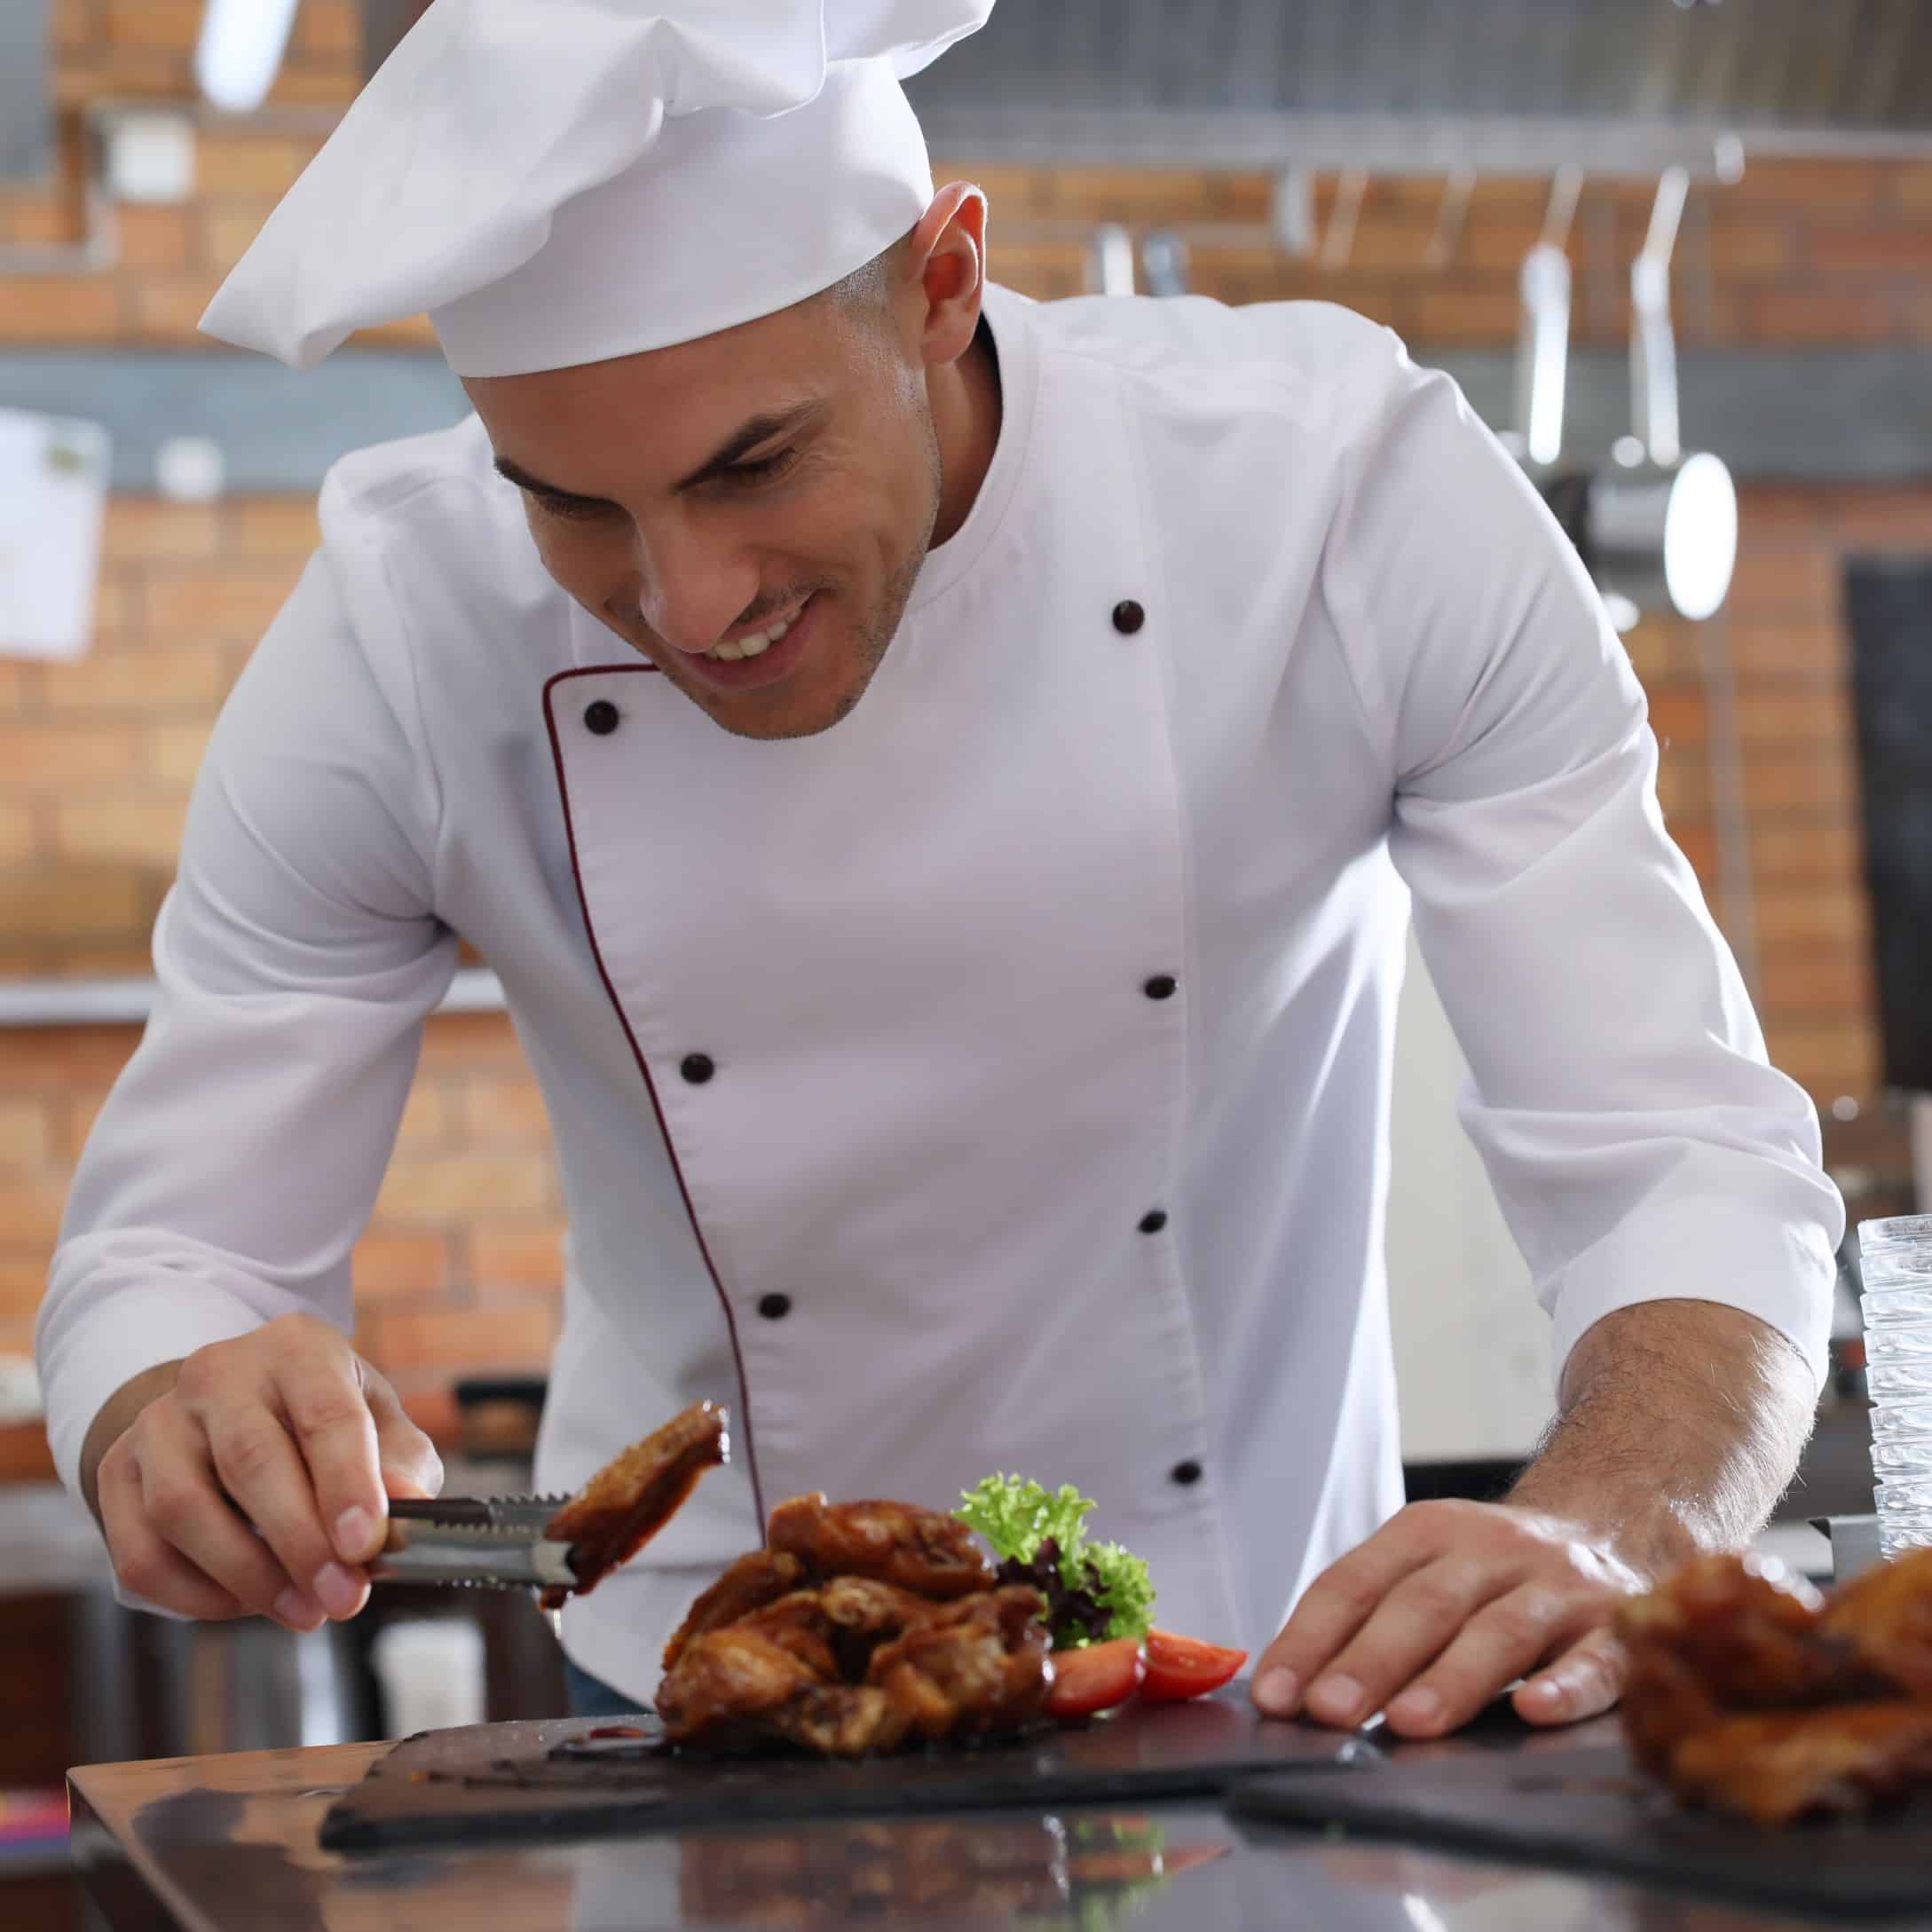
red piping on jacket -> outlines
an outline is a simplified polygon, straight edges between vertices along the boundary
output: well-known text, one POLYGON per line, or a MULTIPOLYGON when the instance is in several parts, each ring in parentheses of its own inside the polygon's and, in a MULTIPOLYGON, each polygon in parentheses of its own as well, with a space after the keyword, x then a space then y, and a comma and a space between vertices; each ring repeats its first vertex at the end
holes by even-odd
POLYGON ((589 675, 606 676, 619 673, 656 674, 657 666, 650 665, 619 665, 580 667, 555 674, 544 683, 543 703, 577 894, 594 962, 644 1082, 697 1243, 720 1301, 728 1330, 740 1398, 737 1422, 743 1436, 761 1542, 767 1518, 757 1465, 747 1381, 735 1315, 698 1220, 649 1067, 611 980, 598 942, 582 878, 553 695, 557 686, 569 679, 589 675))

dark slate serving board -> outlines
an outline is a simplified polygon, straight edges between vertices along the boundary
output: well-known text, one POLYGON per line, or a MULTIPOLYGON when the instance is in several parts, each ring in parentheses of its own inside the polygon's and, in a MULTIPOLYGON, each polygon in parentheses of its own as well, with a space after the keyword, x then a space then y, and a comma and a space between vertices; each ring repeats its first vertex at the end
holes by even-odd
POLYGON ((1228 1795, 1231 1809, 1245 1816, 1494 1856, 1510 1860, 1624 1877, 1792 1910, 1823 1910, 1838 1916, 1885 1917, 1932 1909, 1932 1798, 1873 1820, 1826 1821, 1772 1831, 1714 1813, 1689 1811, 1635 1770, 1621 1742, 1567 1750, 1405 1758, 1368 1754, 1346 1775, 1309 1780, 1269 1774, 1242 1782, 1228 1795))
POLYGON ((842 1763, 790 1757, 706 1757, 665 1751, 652 1718, 524 1722, 428 1732, 399 1742, 325 1818, 323 1847, 343 1850, 536 1835, 569 1835, 673 1828, 702 1823, 919 1813, 990 1807, 1219 1794, 1236 1778, 1269 1769, 1341 1765, 1373 1747, 1350 1736, 1258 1717, 1242 1685, 1187 1704, 1135 1704, 1087 1724, 974 1748, 943 1747, 842 1763), (645 1739, 592 1740, 589 1734, 613 1723, 643 1728, 645 1739))

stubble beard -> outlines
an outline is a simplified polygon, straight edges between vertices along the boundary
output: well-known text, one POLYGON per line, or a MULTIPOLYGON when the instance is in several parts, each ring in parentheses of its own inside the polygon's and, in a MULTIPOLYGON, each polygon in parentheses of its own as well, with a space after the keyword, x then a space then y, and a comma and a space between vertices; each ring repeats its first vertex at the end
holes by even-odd
POLYGON ((641 655, 652 659, 679 690, 724 729, 735 736, 773 741, 814 736, 841 723, 856 707, 895 637, 930 545, 938 516, 943 481, 943 466, 936 427, 928 404, 919 411, 919 438, 927 461, 927 501, 919 534, 894 569, 871 613, 859 624, 854 670, 829 719, 785 730, 755 729, 721 715, 712 707, 715 694, 676 668, 655 656, 635 620, 610 601, 596 613, 641 655))
POLYGON ((943 468, 939 441, 930 407, 919 411, 919 427, 927 466, 928 491, 926 512, 919 535, 893 572, 870 615, 858 628, 856 665, 847 690, 839 698, 830 719, 789 731, 746 733, 724 720, 717 721, 734 734, 778 739, 813 736, 835 727, 851 714, 869 687, 899 630, 908 603, 928 551, 938 515, 943 482, 943 468))

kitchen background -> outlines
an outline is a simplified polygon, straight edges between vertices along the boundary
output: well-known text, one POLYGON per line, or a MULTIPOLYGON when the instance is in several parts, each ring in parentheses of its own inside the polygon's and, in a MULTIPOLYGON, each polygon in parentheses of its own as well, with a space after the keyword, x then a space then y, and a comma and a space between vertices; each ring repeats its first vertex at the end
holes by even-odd
MULTIPOLYGON (((1686 447, 1713 446, 1739 477, 1740 531, 1730 602, 1704 625, 1650 609, 1626 635, 1662 745, 1663 808, 1748 970, 1775 1057, 1818 1100, 1830 1161, 1857 1215, 1912 1204, 1912 1102, 1885 1084, 1844 578, 1848 559, 1932 556, 1932 7, 1891 0, 1717 6, 1656 0, 1193 5, 1005 0, 992 28, 936 70, 925 96, 939 180, 966 174, 990 192, 993 275, 1045 298, 1135 280, 1243 302, 1315 296, 1360 309, 1457 373, 1498 429, 1510 425, 1524 257, 1547 235, 1572 264, 1570 386, 1574 453, 1600 464, 1627 417, 1630 272, 1671 168, 1686 187, 1669 272, 1686 447)), ((104 422, 114 444, 85 651, 67 661, 13 653, 4 587, 27 566, 0 526, 0 1358, 25 1356, 67 1180, 97 1108, 138 1037, 148 927, 169 879, 190 782, 217 707, 314 543, 313 485, 335 451, 450 419, 462 406, 421 325, 375 333, 313 377, 289 378, 195 335, 206 300, 415 7, 397 0, 303 0, 262 104, 225 112, 195 72, 203 0, 10 0, 0 29, 0 407, 104 422)), ((543 1115, 482 974, 464 979, 476 1010, 436 1017, 374 1221, 357 1251, 358 1345, 393 1378, 425 1428, 460 1447, 459 1379, 541 1373, 557 1321, 563 1227, 543 1115)), ((1410 996, 1392 1242, 1408 1455, 1420 1465, 1504 1459, 1527 1449, 1549 1403, 1537 1321, 1452 1113, 1454 1051, 1423 982, 1410 996)), ((116 1625, 51 1586, 51 1538, 87 1573, 67 1533, 45 1527, 43 1447, 20 1376, 1 1381, 0 1467, 22 1510, 0 1522, 1 1790, 55 1779, 89 1734, 50 1656, 99 1660, 116 1625)), ((198 1698, 235 1667, 174 1657, 198 1698)))

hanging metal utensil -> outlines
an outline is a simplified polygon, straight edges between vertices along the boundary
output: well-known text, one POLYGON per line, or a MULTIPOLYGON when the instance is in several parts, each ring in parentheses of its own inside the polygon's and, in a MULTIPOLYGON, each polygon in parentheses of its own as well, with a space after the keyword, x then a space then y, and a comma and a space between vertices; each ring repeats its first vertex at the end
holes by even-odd
MULTIPOLYGON (((1684 168, 1673 166, 1660 176, 1645 241, 1632 264, 1630 366, 1633 461, 1539 479, 1543 495, 1579 551, 1621 630, 1645 611, 1666 611, 1697 621, 1714 615, 1728 595, 1737 549, 1737 499, 1729 469, 1708 451, 1683 455, 1680 438, 1676 349, 1670 311, 1670 264, 1690 178, 1684 168)), ((1519 393, 1535 393, 1534 372, 1519 376, 1519 393)), ((1525 341, 1533 342, 1535 332, 1526 323, 1525 341)))

